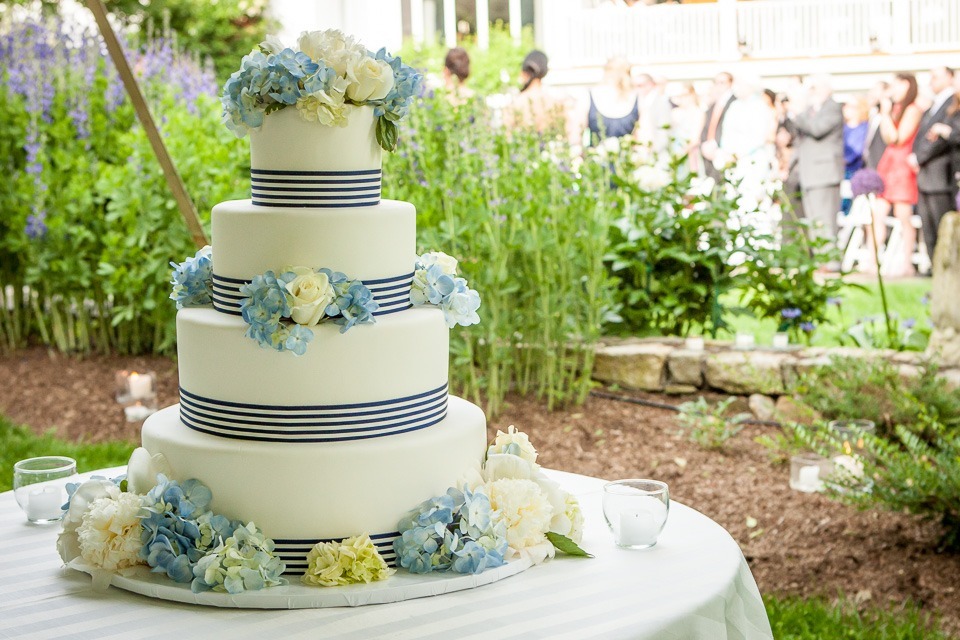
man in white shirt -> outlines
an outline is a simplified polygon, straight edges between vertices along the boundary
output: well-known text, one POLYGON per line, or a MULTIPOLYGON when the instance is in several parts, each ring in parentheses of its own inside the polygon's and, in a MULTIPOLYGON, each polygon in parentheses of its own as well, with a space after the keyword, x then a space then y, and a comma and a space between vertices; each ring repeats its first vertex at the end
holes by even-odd
POLYGON ((928 254, 932 256, 935 248, 939 223, 944 214, 954 209, 954 197, 955 189, 951 158, 951 146, 949 141, 938 135, 929 135, 937 124, 954 126, 957 116, 954 106, 954 71, 946 67, 938 67, 931 71, 930 88, 934 96, 933 103, 923 115, 913 145, 913 152, 908 161, 917 173, 917 181, 919 193, 917 212, 921 218, 923 235, 928 254))
POLYGON ((712 92, 715 99, 706 112, 701 137, 700 153, 704 161, 702 165, 707 176, 711 177, 718 182, 724 178, 722 174, 724 167, 715 167, 713 162, 716 158, 723 127, 723 122, 731 103, 736 99, 733 92, 734 78, 729 72, 720 72, 714 79, 712 92))

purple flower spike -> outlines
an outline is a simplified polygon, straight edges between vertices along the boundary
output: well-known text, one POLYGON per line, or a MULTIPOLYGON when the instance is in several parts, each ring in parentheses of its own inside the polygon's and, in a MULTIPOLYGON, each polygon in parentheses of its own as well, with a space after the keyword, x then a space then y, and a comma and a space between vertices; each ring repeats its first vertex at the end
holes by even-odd
POLYGON ((802 313, 799 308, 786 308, 781 311, 782 317, 789 320, 796 319, 800 317, 802 313))
POLYGON ((814 331, 816 327, 815 323, 811 322, 802 322, 799 328, 805 332, 810 333, 814 331))

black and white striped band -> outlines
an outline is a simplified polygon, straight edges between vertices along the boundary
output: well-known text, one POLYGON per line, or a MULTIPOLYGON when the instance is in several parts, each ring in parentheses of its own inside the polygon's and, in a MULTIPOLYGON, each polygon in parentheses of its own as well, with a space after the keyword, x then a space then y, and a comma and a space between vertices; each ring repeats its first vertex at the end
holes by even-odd
MULTIPOLYGON (((384 279, 363 280, 363 284, 371 291, 374 299, 379 305, 379 309, 372 314, 376 317, 398 312, 411 308, 410 295, 414 272, 403 275, 384 279)), ((220 312, 237 316, 241 316, 241 301, 245 298, 240 292, 240 287, 251 282, 248 280, 225 277, 213 274, 213 308, 220 312)))
POLYGON ((389 400, 339 405, 293 406, 248 404, 219 400, 201 396, 180 388, 180 417, 184 425, 196 431, 220 437, 265 442, 287 442, 294 443, 355 441, 401 434, 427 428, 440 422, 447 416, 448 386, 444 384, 437 388, 417 394, 389 400))
POLYGON ((380 203, 381 187, 381 169, 351 171, 299 171, 251 169, 251 198, 254 205, 287 208, 337 208, 372 206, 380 203))
MULTIPOLYGON (((284 575, 303 575, 307 567, 307 554, 318 542, 330 542, 339 541, 349 536, 343 538, 306 540, 296 539, 274 539, 275 547, 274 553, 284 561, 286 568, 284 575)), ((375 545, 380 556, 392 567, 397 566, 397 558, 393 546, 393 541, 401 536, 397 531, 392 533, 376 534, 370 535, 371 540, 375 545)))

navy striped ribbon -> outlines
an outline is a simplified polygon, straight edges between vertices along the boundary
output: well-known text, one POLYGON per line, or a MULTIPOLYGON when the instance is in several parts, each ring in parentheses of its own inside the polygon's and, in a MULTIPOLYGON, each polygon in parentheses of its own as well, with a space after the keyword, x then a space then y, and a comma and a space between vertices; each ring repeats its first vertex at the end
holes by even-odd
MULTIPOLYGON (((414 272, 389 278, 360 281, 371 291, 375 301, 379 304, 379 309, 372 314, 376 317, 398 312, 411 308, 410 295, 414 272)), ((251 281, 225 277, 213 274, 213 305, 215 310, 230 315, 241 316, 241 301, 245 298, 240 292, 240 287, 251 281)))
POLYGON ((417 394, 394 399, 341 405, 280 406, 238 403, 203 397, 180 388, 180 417, 185 426, 199 432, 221 437, 267 442, 340 442, 361 440, 401 434, 426 428, 442 421, 447 415, 448 388, 446 383, 437 388, 417 394))
MULTIPOLYGON (((297 539, 274 539, 275 548, 274 554, 282 559, 286 566, 284 575, 303 575, 307 567, 307 554, 319 542, 339 542, 350 535, 343 538, 305 540, 297 539)), ((393 547, 393 541, 401 536, 399 532, 376 534, 369 536, 383 559, 392 567, 398 566, 396 554, 393 547)))
POLYGON ((287 208, 337 208, 372 206, 380 203, 381 189, 381 169, 351 171, 298 171, 251 169, 251 198, 254 205, 287 208))

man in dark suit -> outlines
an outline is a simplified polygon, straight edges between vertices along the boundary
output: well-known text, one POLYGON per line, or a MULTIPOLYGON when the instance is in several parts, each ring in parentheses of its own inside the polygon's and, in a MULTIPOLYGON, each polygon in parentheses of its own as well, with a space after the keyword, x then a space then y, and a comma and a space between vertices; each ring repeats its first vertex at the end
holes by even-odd
POLYGON ((955 183, 950 140, 936 133, 941 129, 935 125, 955 126, 957 115, 954 110, 954 71, 945 67, 938 67, 931 71, 930 88, 935 95, 933 105, 923 114, 913 145, 913 153, 909 161, 916 171, 919 196, 917 211, 921 218, 923 235, 928 254, 932 256, 936 245, 939 223, 944 214, 954 209, 955 183))
POLYGON ((723 179, 722 167, 718 168, 714 166, 713 161, 719 148, 719 141, 721 137, 724 119, 731 103, 736 99, 733 93, 733 76, 727 72, 720 72, 713 80, 713 92, 714 100, 705 115, 705 122, 701 134, 700 153, 704 160, 703 165, 706 175, 718 182, 723 179))

